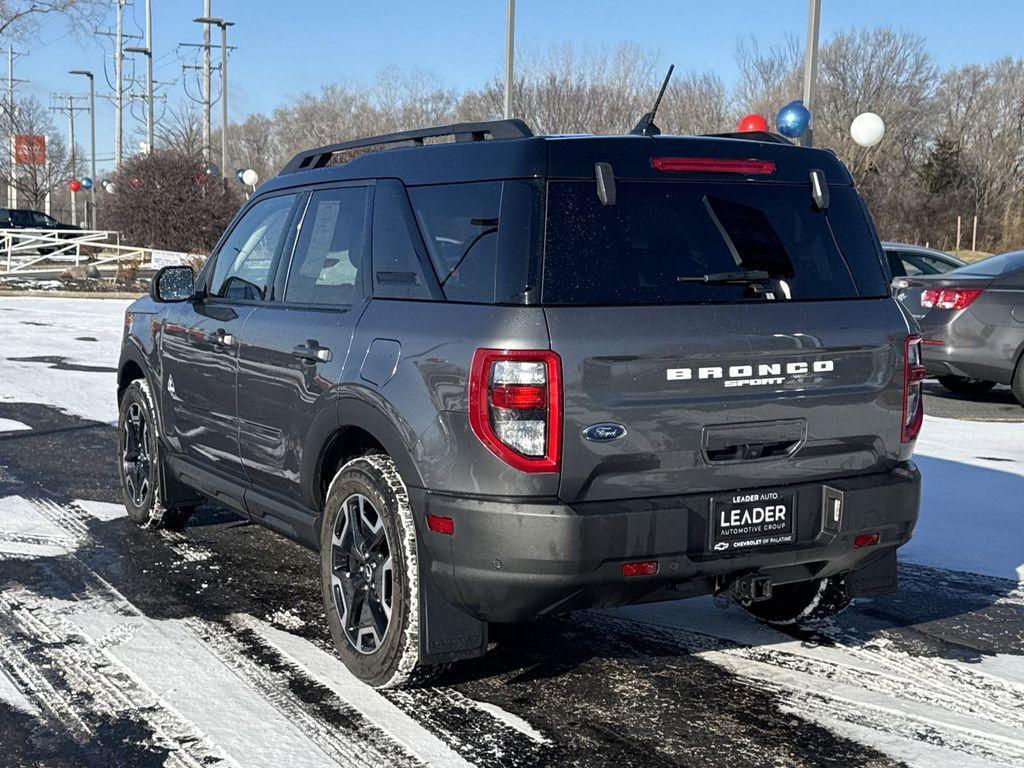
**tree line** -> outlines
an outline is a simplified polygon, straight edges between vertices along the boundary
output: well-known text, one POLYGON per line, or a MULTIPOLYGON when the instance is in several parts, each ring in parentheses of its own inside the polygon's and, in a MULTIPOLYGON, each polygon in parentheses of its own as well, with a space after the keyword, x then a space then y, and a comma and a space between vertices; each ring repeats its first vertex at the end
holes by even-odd
MULTIPOLYGON (((1006 58, 991 63, 942 68, 928 52, 922 37, 886 26, 835 33, 821 48, 813 120, 815 145, 833 149, 851 170, 884 238, 951 248, 955 245, 957 215, 967 222, 978 216, 978 249, 992 251, 1024 246, 1024 58, 1006 58), (887 124, 885 137, 875 149, 859 148, 849 136, 850 121, 864 110, 879 113, 887 124)), ((479 88, 460 91, 440 85, 429 73, 389 68, 368 86, 339 83, 299 95, 267 114, 257 113, 228 128, 231 167, 253 167, 263 179, 273 175, 293 154, 310 147, 373 134, 456 121, 492 119, 502 113, 504 83, 498 76, 479 88)), ((519 55, 513 93, 515 112, 538 133, 623 133, 652 106, 667 60, 637 44, 625 43, 611 50, 579 51, 569 45, 519 55)), ((802 92, 803 43, 794 37, 766 48, 753 38, 737 41, 738 82, 730 87, 715 72, 678 69, 659 110, 658 123, 666 133, 697 134, 732 131, 741 116, 756 111, 772 123, 779 108, 802 92)), ((198 119, 193 112, 180 111, 159 137, 167 145, 195 152, 200 144, 198 119)))

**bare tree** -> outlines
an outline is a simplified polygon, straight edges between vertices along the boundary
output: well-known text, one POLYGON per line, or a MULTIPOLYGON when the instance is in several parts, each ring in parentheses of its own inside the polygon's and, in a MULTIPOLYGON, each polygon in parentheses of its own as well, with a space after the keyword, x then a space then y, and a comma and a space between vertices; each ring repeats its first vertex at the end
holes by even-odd
POLYGON ((199 157, 202 153, 202 131, 199 113, 195 105, 190 103, 181 103, 168 110, 166 117, 155 126, 154 143, 158 149, 169 150, 190 157, 199 157))
POLYGON ((9 130, 12 126, 15 134, 42 135, 46 140, 46 164, 22 164, 12 167, 9 153, 0 153, 0 172, 6 183, 13 175, 14 185, 18 192, 19 201, 24 207, 39 208, 43 206, 47 194, 64 190, 68 181, 83 174, 85 153, 78 147, 75 167, 71 166, 70 155, 62 135, 57 131, 49 111, 34 97, 30 96, 17 103, 13 124, 4 126, 0 133, 5 146, 9 146, 10 138, 9 130))
POLYGON ((0 35, 10 38, 21 38, 32 34, 47 16, 57 16, 63 18, 75 32, 90 30, 94 22, 98 20, 107 9, 108 3, 103 0, 0 0, 0 35))

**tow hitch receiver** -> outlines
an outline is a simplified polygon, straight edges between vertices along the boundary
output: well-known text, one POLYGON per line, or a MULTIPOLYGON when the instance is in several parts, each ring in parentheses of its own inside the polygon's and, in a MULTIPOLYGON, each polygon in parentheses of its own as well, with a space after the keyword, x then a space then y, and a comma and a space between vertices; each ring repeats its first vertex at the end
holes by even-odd
POLYGON ((749 604, 770 599, 772 595, 772 584, 770 576, 766 574, 753 573, 740 576, 732 582, 729 588, 729 593, 734 600, 741 604, 749 604))

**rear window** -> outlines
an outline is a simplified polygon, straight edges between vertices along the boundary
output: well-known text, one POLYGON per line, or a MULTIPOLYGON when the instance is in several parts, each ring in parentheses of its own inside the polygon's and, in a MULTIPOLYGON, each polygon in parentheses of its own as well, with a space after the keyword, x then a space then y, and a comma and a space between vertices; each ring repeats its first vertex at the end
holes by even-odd
POLYGON ((989 257, 969 265, 954 270, 950 275, 967 275, 997 277, 1015 272, 1024 268, 1024 251, 1015 251, 989 257))
POLYGON ((830 208, 824 213, 813 208, 809 185, 735 183, 618 181, 616 204, 605 207, 597 196, 595 182, 559 181, 548 184, 547 229, 543 278, 543 302, 550 304, 652 304, 744 301, 752 298, 749 285, 688 283, 685 279, 724 273, 763 271, 786 284, 780 287, 794 300, 842 299, 885 296, 889 292, 880 247, 853 188, 830 187, 830 208))

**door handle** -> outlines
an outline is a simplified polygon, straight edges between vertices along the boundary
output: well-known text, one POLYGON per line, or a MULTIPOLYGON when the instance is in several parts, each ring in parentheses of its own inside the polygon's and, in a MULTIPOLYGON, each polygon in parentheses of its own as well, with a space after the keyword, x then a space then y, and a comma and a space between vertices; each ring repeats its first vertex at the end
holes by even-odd
POLYGON ((311 339, 305 344, 298 345, 292 350, 292 355, 306 363, 315 364, 319 362, 325 363, 330 362, 332 358, 331 349, 320 346, 316 340, 311 339))
POLYGON ((233 346, 235 340, 234 337, 223 329, 218 329, 211 333, 207 334, 206 339, 208 342, 216 346, 230 347, 233 346))

